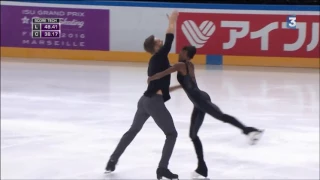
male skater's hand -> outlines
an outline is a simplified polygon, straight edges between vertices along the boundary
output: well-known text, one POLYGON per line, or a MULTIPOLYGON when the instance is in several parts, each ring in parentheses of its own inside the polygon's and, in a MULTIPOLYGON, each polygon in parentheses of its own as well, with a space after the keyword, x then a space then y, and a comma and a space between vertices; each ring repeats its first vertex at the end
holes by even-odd
POLYGON ((174 10, 171 14, 169 18, 169 21, 176 22, 179 14, 180 13, 176 10, 174 10))
POLYGON ((176 29, 175 30, 176 22, 179 14, 180 13, 176 10, 172 12, 170 16, 168 14, 167 16, 169 20, 169 26, 167 30, 167 33, 171 33, 174 34, 174 33, 176 29))

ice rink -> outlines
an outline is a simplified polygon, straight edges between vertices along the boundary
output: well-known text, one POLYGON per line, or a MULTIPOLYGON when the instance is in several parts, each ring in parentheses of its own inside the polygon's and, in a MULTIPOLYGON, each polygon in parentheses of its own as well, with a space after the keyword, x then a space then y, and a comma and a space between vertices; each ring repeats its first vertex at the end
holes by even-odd
MULTIPOLYGON (((146 63, 91 62, 79 61, 35 60, 2 58, 1 63, 1 179, 156 179, 155 171, 160 157, 165 138, 164 134, 155 124, 152 118, 148 120, 143 129, 122 156, 115 172, 108 175, 104 174, 104 168, 109 157, 122 135, 130 126, 137 106, 137 102, 147 87, 146 63)), ((197 66, 196 72, 199 87, 210 94, 213 101, 226 113, 236 116, 247 125, 254 126, 267 130, 258 145, 252 146, 248 145, 246 137, 241 134, 239 130, 218 121, 207 115, 200 133, 204 148, 210 179, 319 179, 319 69, 268 68, 250 67, 197 66)), ((174 152, 168 168, 178 174, 181 179, 191 179, 191 174, 197 163, 193 147, 188 134, 192 105, 182 90, 177 90, 171 94, 172 99, 166 104, 172 115, 179 134, 174 152)), ((175 72, 172 76, 172 85, 178 84, 175 72)))

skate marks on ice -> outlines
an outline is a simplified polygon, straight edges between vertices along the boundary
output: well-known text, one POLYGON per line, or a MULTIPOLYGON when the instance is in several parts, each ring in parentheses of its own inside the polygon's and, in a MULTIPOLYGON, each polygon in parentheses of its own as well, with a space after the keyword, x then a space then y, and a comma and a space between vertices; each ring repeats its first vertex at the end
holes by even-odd
MULTIPOLYGON (((118 180, 122 179, 123 180, 123 175, 119 175, 119 173, 111 172, 106 172, 105 171, 103 180, 118 180)), ((179 178, 176 180, 182 180, 186 179, 191 180, 212 180, 208 177, 204 177, 200 175, 195 172, 191 172, 193 173, 190 173, 190 177, 188 178, 179 178)), ((166 178, 161 178, 161 180, 166 180, 166 178)), ((148 179, 154 179, 152 178, 148 177, 148 179)), ((153 178, 155 179, 157 178, 153 178)))
POLYGON ((104 175, 104 180, 110 180, 119 179, 119 177, 117 177, 117 173, 111 172, 105 172, 104 175))
POLYGON ((157 163, 148 160, 144 158, 141 161, 141 158, 135 158, 134 155, 129 153, 125 154, 121 161, 119 161, 115 171, 111 172, 106 172, 105 169, 101 169, 100 173, 103 174, 104 179, 107 180, 114 180, 137 179, 157 179, 156 174, 157 163))
POLYGON ((205 147, 206 151, 205 156, 207 159, 210 177, 228 179, 242 178, 249 179, 286 179, 291 178, 304 179, 314 179, 319 177, 319 155, 314 156, 315 152, 319 152, 319 147, 315 146, 310 146, 310 144, 318 144, 318 138, 314 136, 314 132, 310 129, 306 132, 297 133, 297 131, 290 133, 284 129, 268 129, 268 133, 264 135, 263 139, 258 145, 252 146, 246 146, 235 143, 220 143, 210 144, 209 141, 213 142, 217 140, 208 139, 204 139, 205 147), (308 142, 303 138, 308 138, 308 142))
MULTIPOLYGON (((109 175, 104 174, 105 164, 115 145, 131 123, 137 101, 145 87, 145 65, 131 65, 123 64, 115 66, 100 61, 98 65, 74 65, 23 63, 1 62, 1 136, 1 176, 5 179, 105 179, 156 179, 156 170, 164 140, 164 136, 151 118, 124 155, 116 171, 109 175), (140 159, 137 154, 143 155, 140 159)), ((200 84, 223 110, 234 115, 248 123, 268 130, 256 146, 249 146, 245 138, 230 126, 220 123, 207 115, 199 137, 203 140, 205 155, 211 179, 319 179, 319 72, 298 74, 300 68, 291 73, 284 73, 282 67, 279 73, 270 73, 264 67, 262 72, 239 72, 238 67, 233 71, 223 70, 197 69, 200 84)), ((186 109, 192 110, 191 104, 183 91, 175 91, 172 99, 167 105, 174 118, 179 134, 174 153, 170 162, 170 169, 179 175, 181 179, 190 179, 197 162, 193 147, 188 136, 190 114, 185 114, 186 109)), ((173 77, 173 84, 177 83, 173 77)))

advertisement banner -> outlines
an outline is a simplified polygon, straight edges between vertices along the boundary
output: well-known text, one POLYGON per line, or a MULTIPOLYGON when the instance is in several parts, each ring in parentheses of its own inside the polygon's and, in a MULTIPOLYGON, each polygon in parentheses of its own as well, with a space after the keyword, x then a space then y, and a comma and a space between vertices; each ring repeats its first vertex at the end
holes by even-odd
POLYGON ((225 14, 203 13, 180 13, 178 21, 176 51, 178 52, 185 45, 192 45, 198 47, 198 54, 221 55, 252 56, 285 57, 294 57, 319 58, 319 15, 283 15, 261 14, 225 14))
POLYGON ((110 19, 109 10, 95 9, 84 9, 49 7, 41 7, 19 6, 1 5, 1 47, 41 48, 54 49, 68 49, 91 50, 102 50, 109 51, 109 35, 110 31, 109 23, 110 19), (31 31, 32 29, 32 18, 60 18, 61 22, 61 38, 41 38, 33 39, 31 31))

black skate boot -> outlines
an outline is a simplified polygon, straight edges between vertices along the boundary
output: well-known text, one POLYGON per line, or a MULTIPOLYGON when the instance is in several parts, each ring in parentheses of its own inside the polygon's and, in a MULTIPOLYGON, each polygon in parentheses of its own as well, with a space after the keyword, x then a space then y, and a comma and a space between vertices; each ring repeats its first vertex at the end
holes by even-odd
POLYGON ((259 130, 253 127, 248 127, 244 130, 244 134, 248 136, 249 142, 250 145, 254 145, 255 144, 259 141, 262 136, 264 132, 264 130, 259 130))
POLYGON ((178 175, 177 174, 173 174, 169 169, 165 168, 161 168, 159 167, 156 172, 157 176, 157 179, 159 180, 163 178, 163 177, 171 180, 176 180, 178 179, 178 175))
POLYGON ((116 167, 117 161, 110 159, 107 164, 106 169, 105 167, 106 173, 114 172, 112 171, 114 171, 116 167))
POLYGON ((208 175, 208 170, 205 162, 204 161, 202 162, 198 162, 198 166, 196 170, 195 171, 195 175, 194 173, 195 178, 199 178, 199 175, 205 177, 205 179, 208 175))

